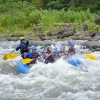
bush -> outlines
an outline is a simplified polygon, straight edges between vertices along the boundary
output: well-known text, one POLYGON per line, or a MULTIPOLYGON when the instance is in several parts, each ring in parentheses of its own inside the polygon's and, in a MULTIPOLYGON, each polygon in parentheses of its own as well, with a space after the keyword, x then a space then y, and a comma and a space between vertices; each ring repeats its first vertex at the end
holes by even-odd
POLYGON ((33 11, 29 14, 28 19, 30 23, 30 24, 34 25, 32 24, 37 24, 41 22, 41 16, 40 12, 36 10, 37 11, 33 11))
POLYGON ((83 10, 77 11, 70 10, 70 9, 66 11, 64 9, 57 11, 59 10, 50 10, 52 9, 46 10, 36 10, 36 8, 30 3, 26 1, 19 1, 17 2, 12 2, 14 3, 8 2, 3 3, 5 4, 0 5, 0 11, 1 15, 0 16, 0 32, 5 32, 5 33, 9 31, 9 32, 13 32, 21 30, 23 31, 24 29, 24 31, 28 30, 32 30, 32 28, 34 24, 43 23, 43 26, 41 30, 43 32, 47 30, 51 30, 56 29, 53 25, 55 23, 78 23, 82 24, 85 23, 89 25, 89 30, 95 29, 93 24, 90 23, 91 19, 92 21, 100 16, 100 12, 99 10, 97 14, 95 13, 92 14, 90 10, 91 9, 88 9, 84 11, 83 10))
POLYGON ((8 11, 7 7, 6 6, 0 5, 0 13, 4 13, 8 11))

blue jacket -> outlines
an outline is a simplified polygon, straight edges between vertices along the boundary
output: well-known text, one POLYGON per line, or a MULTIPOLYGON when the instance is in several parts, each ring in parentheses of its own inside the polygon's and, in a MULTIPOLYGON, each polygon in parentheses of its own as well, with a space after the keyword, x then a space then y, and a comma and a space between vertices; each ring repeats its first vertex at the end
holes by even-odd
POLYGON ((29 45, 29 41, 25 41, 24 43, 20 43, 16 49, 17 52, 19 49, 21 50, 24 44, 27 48, 29 45))
POLYGON ((40 57, 40 54, 38 52, 32 53, 33 52, 29 52, 26 54, 26 58, 36 59, 36 58, 40 57))

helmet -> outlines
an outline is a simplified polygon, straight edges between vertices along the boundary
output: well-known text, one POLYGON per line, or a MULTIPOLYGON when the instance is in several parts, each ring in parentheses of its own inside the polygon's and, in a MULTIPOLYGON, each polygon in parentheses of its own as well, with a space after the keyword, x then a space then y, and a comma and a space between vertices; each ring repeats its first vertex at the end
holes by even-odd
POLYGON ((58 50, 54 50, 53 53, 54 54, 59 54, 59 51, 58 50))
POLYGON ((24 37, 20 37, 20 40, 24 40, 25 38, 24 37))
POLYGON ((49 45, 46 49, 48 51, 50 47, 49 45))
POLYGON ((71 46, 75 44, 75 42, 71 41, 69 42, 69 46, 71 46))
POLYGON ((64 48, 64 46, 61 46, 60 49, 61 52, 64 48))
POLYGON ((32 50, 37 50, 36 46, 32 46, 32 50))
POLYGON ((46 50, 42 50, 42 53, 46 53, 48 51, 46 50))

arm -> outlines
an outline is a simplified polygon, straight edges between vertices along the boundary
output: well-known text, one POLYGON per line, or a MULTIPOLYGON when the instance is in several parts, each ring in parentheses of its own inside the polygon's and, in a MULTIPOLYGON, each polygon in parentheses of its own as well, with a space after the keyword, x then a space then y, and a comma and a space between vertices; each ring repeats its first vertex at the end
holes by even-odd
POLYGON ((21 49, 21 44, 20 44, 16 47, 16 51, 19 51, 17 50, 21 49))
POLYGON ((26 44, 26 46, 29 46, 29 41, 27 39, 26 44))
POLYGON ((38 59, 41 60, 41 56, 37 51, 38 59))
POLYGON ((65 55, 67 51, 66 48, 66 43, 64 43, 64 50, 63 48, 64 53, 65 55))
POLYGON ((26 58, 32 58, 31 52, 29 52, 26 54, 26 58))

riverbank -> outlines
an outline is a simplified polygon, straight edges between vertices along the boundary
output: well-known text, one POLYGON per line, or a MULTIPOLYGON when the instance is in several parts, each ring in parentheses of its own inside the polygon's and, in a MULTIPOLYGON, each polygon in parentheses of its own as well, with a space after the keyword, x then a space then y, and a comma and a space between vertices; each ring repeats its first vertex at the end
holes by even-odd
POLYGON ((46 46, 55 45, 53 41, 66 41, 75 40, 73 41, 80 40, 85 40, 87 41, 82 44, 81 43, 81 47, 85 49, 86 48, 90 49, 92 52, 96 51, 100 51, 100 32, 95 31, 91 31, 90 33, 87 31, 81 31, 77 32, 74 30, 70 30, 62 29, 58 31, 57 31, 54 33, 53 33, 49 31, 46 33, 46 35, 40 33, 33 36, 32 34, 26 34, 28 35, 23 34, 19 36, 14 34, 4 34, 0 35, 0 41, 18 41, 20 36, 24 36, 26 39, 30 41, 30 46, 34 45, 38 46, 42 45, 40 46, 46 46))
POLYGON ((97 28, 94 30, 89 31, 89 27, 88 24, 83 24, 81 25, 77 23, 54 23, 54 28, 55 26, 56 30, 52 30, 44 31, 43 33, 40 31, 38 31, 42 29, 40 28, 43 27, 41 23, 39 24, 34 24, 33 29, 33 31, 29 31, 17 33, 11 32, 13 33, 4 34, 0 34, 0 41, 17 41, 20 39, 18 38, 22 36, 29 40, 54 40, 54 39, 59 40, 63 40, 64 38, 64 40, 68 39, 77 40, 100 40, 100 31, 98 29, 100 26, 98 25, 97 24, 97 28), (62 27, 58 29, 57 28, 57 27, 62 27))

